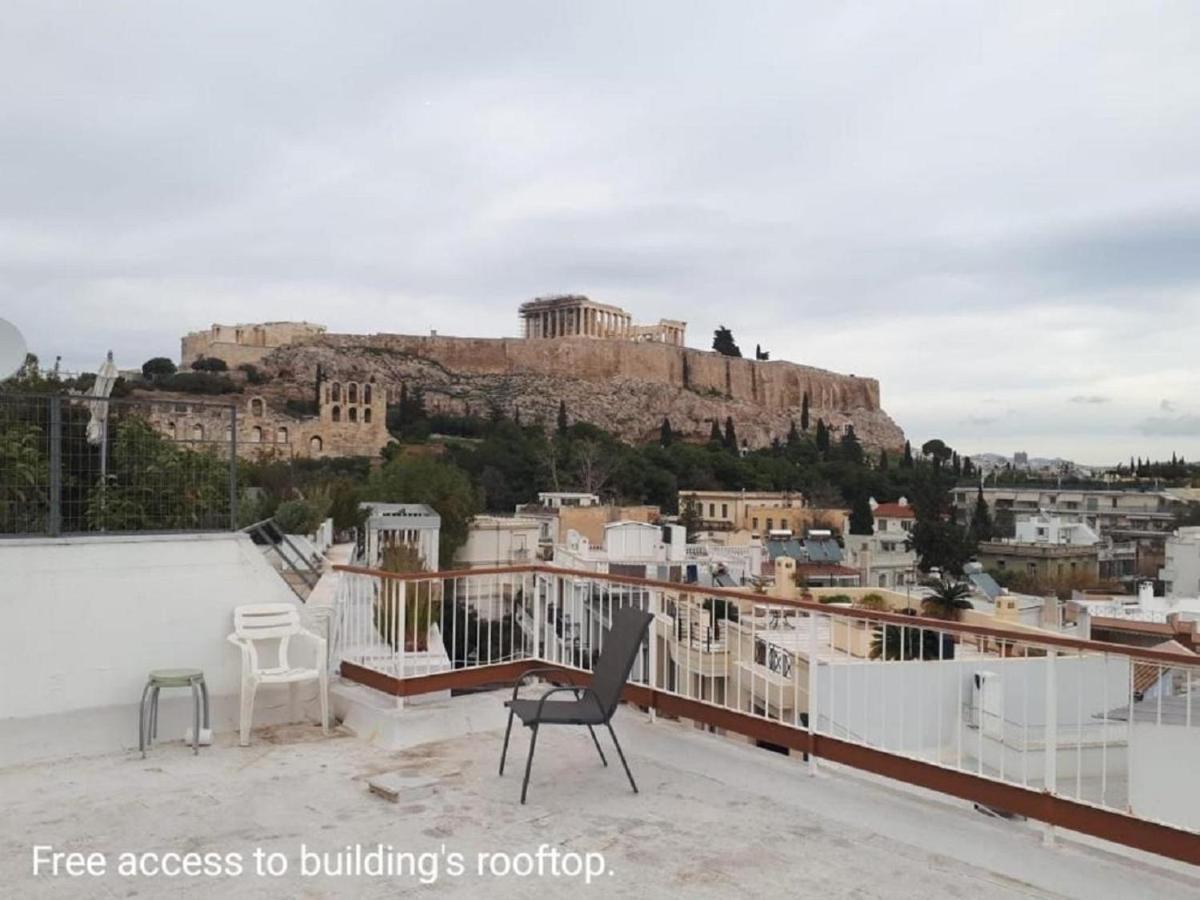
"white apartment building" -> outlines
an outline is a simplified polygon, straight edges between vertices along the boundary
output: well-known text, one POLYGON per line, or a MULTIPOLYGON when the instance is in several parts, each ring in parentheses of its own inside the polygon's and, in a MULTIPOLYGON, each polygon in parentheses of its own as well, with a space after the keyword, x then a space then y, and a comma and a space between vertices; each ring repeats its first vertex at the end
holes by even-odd
POLYGON ((680 525, 659 526, 641 522, 622 521, 605 525, 602 545, 598 547, 574 530, 568 531, 565 541, 555 546, 553 564, 560 567, 662 580, 681 580, 686 559, 686 530, 680 525))
POLYGON ((915 512, 904 496, 894 503, 878 503, 872 496, 870 503, 874 519, 874 533, 870 535, 850 534, 847 521, 843 538, 845 549, 845 564, 851 568, 859 569, 861 586, 887 588, 898 587, 915 582, 916 554, 907 544, 915 521, 915 512))
POLYGON ((1166 597, 1200 597, 1200 526, 1178 528, 1165 542, 1165 561, 1159 576, 1164 583, 1166 597))
POLYGON ((1080 521, 1071 521, 1060 516, 1047 514, 1044 510, 1016 523, 1015 540, 1020 543, 1041 543, 1083 546, 1092 546, 1100 542, 1101 538, 1090 526, 1080 521))
MULTIPOLYGON (((1172 527, 1178 499, 1165 492, 1100 489, 1061 489, 1050 487, 993 486, 981 488, 994 520, 999 511, 1009 511, 1017 522, 1042 513, 1056 516, 1068 522, 1079 522, 1085 524, 1100 536, 1120 541, 1163 537, 1172 527)), ((979 487, 972 485, 956 487, 953 492, 954 502, 959 511, 969 518, 975 508, 979 487)))
POLYGON ((499 516, 481 515, 473 518, 468 528, 467 540, 455 555, 456 568, 470 569, 525 565, 535 561, 542 523, 533 519, 499 516))

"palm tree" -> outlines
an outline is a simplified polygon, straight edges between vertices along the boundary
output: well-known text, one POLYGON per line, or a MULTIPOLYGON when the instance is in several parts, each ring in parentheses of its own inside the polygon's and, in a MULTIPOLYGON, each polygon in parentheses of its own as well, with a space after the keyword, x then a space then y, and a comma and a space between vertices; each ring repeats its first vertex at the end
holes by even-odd
MULTIPOLYGON (((942 659, 939 634, 936 630, 912 626, 886 625, 882 624, 876 627, 870 650, 870 658, 887 660, 942 659)), ((916 610, 906 609, 901 613, 916 618, 916 610)))
POLYGON ((966 597, 971 592, 968 584, 944 577, 934 584, 934 592, 922 600, 922 610, 926 616, 946 620, 958 620, 961 610, 974 608, 972 604, 966 597))

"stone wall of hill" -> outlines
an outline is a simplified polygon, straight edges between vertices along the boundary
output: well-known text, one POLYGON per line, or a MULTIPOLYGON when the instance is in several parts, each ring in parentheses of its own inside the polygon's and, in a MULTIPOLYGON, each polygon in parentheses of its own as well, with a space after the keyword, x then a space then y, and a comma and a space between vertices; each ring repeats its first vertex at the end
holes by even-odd
POLYGON ((523 421, 554 421, 560 400, 565 401, 570 419, 592 422, 635 442, 657 437, 664 416, 678 435, 699 439, 707 438, 712 422, 732 417, 740 440, 752 448, 769 444, 774 437, 784 438, 793 420, 798 422, 804 394, 809 394, 812 428, 819 416, 838 430, 851 422, 859 438, 870 448, 897 448, 905 442, 903 432, 881 408, 878 382, 874 379, 836 373, 782 361, 760 361, 724 357, 715 353, 654 343, 578 338, 543 340, 407 336, 391 334, 359 335, 327 334, 305 342, 276 349, 263 358, 262 366, 277 376, 303 386, 312 385, 318 364, 331 379, 366 381, 373 379, 395 395, 401 383, 424 388, 427 407, 441 412, 486 414, 495 406, 509 414, 518 410, 523 421))

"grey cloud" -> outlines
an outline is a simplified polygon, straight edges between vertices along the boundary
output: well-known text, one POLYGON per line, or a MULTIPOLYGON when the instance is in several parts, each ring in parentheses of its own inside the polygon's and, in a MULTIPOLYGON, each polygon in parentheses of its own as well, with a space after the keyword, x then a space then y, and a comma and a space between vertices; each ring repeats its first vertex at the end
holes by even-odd
MULTIPOLYGON (((1037 391, 1059 414, 1072 390, 1112 391, 1147 410, 1178 386, 1112 387, 1103 382, 1170 372, 1199 337, 1195 314, 1200 196, 1199 9, 1180 4, 1147 16, 1132 4, 1101 17, 1047 15, 1042 6, 819 6, 765 0, 748 9, 671 0, 635 8, 522 0, 503 4, 362 2, 350 16, 340 3, 81 4, 58 0, 12 0, 0 40, 0 311, 19 322, 36 351, 90 367, 110 345, 129 363, 177 348, 178 334, 220 318, 320 320, 336 328, 512 334, 515 304, 535 294, 573 290, 629 307, 639 318, 686 318, 694 347, 726 320, 744 347, 760 341, 773 355, 879 377, 887 406, 908 399, 918 427, 937 431, 987 402, 1026 414, 1037 391), (925 403, 945 382, 969 396, 925 403)), ((962 422, 972 436, 1011 434, 1021 417, 975 415, 962 422)), ((1104 423, 1089 405, 1087 426, 1097 441, 1130 423, 1104 423)))
POLYGON ((1168 399, 1162 399, 1160 402, 1159 407, 1161 411, 1170 413, 1175 411, 1175 406, 1168 399))
POLYGON ((1186 414, 1175 417, 1152 417, 1144 419, 1140 424, 1139 429, 1142 434, 1150 436, 1200 436, 1200 415, 1186 414))
POLYGON ((1075 404, 1081 404, 1094 405, 1110 403, 1112 398, 1100 395, 1075 395, 1070 398, 1069 402, 1075 404))

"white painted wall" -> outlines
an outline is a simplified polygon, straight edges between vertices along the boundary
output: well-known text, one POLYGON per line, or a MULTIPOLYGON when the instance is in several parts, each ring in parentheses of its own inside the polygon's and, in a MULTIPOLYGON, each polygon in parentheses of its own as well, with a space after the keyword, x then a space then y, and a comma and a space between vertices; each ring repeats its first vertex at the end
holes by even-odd
MULTIPOLYGON (((232 609, 243 604, 298 601, 245 534, 190 534, 162 536, 134 535, 0 541, 0 762, 79 751, 98 752, 137 745, 137 706, 148 671, 157 667, 202 667, 213 701, 215 729, 234 729, 240 678, 240 653, 224 639, 232 629, 232 609)), ((160 737, 181 736, 192 704, 187 691, 163 691, 160 709, 160 737)), ((256 724, 288 718, 287 688, 260 688, 256 724)))
POLYGON ((1186 727, 1182 725, 1158 725, 1152 722, 1135 722, 1131 739, 1130 804, 1135 815, 1168 823, 1172 825, 1200 831, 1200 793, 1197 789, 1195 771, 1182 761, 1200 759, 1200 727, 1186 727))
MULTIPOLYGON (((852 739, 864 740, 877 747, 896 752, 917 753, 956 746, 963 705, 970 703, 973 672, 983 670, 999 673, 1003 689, 1004 717, 1013 728, 1027 725, 1040 730, 1046 722, 1046 658, 988 660, 919 661, 822 665, 818 667, 817 694, 821 726, 839 737, 848 730, 852 739)), ((1091 723, 1095 714, 1121 706, 1127 701, 1129 666, 1125 657, 1093 657, 1056 659, 1056 723, 1074 740, 1076 722, 1091 723)))

